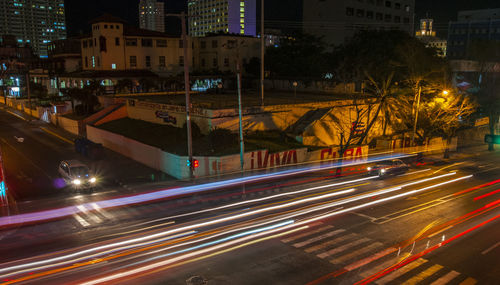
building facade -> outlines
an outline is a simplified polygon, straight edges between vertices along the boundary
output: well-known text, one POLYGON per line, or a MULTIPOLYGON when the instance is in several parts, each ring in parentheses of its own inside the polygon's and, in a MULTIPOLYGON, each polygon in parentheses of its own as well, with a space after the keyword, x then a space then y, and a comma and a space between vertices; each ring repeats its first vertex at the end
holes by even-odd
POLYGON ((155 0, 140 0, 139 5, 139 18, 140 28, 150 30, 161 32, 165 32, 165 17, 164 2, 158 2, 155 0))
POLYGON ((191 37, 201 37, 211 33, 226 33, 252 36, 256 36, 256 0, 188 0, 189 31, 191 37))
POLYGON ((500 9, 487 9, 483 10, 459 11, 457 21, 449 22, 448 39, 448 57, 452 59, 468 59, 468 50, 471 44, 472 43, 477 40, 491 40, 500 41, 500 9))
POLYGON ((255 37, 223 34, 216 35, 210 35, 203 37, 194 38, 194 70, 205 72, 210 71, 228 72, 235 73, 236 71, 236 63, 239 58, 241 65, 241 70, 243 71, 243 66, 250 61, 251 57, 260 57, 260 39, 255 37))
MULTIPOLYGON (((105 15, 92 21, 92 34, 81 38, 82 54, 81 53, 83 70, 101 71, 146 70, 159 74, 176 74, 183 71, 183 43, 181 38, 167 35, 163 33, 131 27, 127 25, 120 19, 109 15, 105 15)), ((192 49, 191 45, 188 46, 189 61, 191 61, 192 49)))
POLYGON ((426 44, 427 47, 431 47, 437 49, 438 55, 442 57, 446 57, 447 53, 447 40, 444 40, 437 37, 435 32, 433 28, 433 19, 426 18, 420 20, 420 28, 416 32, 416 37, 426 44))
POLYGON ((41 57, 47 57, 47 44, 52 41, 66 38, 65 9, 64 0, 0 0, 0 34, 11 35, 16 36, 18 43, 32 46, 35 53, 41 57))
POLYGON ((358 30, 402 30, 412 34, 414 30, 414 12, 415 0, 331 0, 327 1, 321 0, 309 0, 303 2, 303 28, 304 32, 318 36, 323 37, 326 43, 332 45, 340 45, 355 34, 358 30))

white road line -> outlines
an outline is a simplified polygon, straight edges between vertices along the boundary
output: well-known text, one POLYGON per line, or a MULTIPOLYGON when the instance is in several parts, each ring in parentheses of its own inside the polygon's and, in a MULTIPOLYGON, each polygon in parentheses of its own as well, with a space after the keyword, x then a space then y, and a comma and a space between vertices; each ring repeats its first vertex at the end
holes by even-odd
POLYGON ((391 273, 376 281, 375 283, 380 284, 385 284, 395 279, 412 270, 418 267, 427 262, 427 260, 420 258, 419 259, 404 266, 391 273))
POLYGON ((358 240, 357 240, 339 247, 333 249, 323 253, 317 255, 317 257, 321 258, 325 258, 336 254, 360 244, 370 241, 370 239, 368 238, 362 238, 358 240))
POLYGON ((74 214, 75 219, 84 227, 87 227, 91 225, 85 220, 77 214, 74 214))
POLYGON ((108 213, 108 212, 104 210, 95 203, 92 203, 91 205, 93 209, 97 211, 100 214, 106 218, 106 219, 111 220, 113 219, 113 216, 108 213))
POLYGON ((481 252, 483 255, 484 255, 496 248, 496 247, 500 245, 500 242, 496 243, 496 244, 481 252))
POLYGON ((294 247, 299 248, 310 244, 321 240, 325 238, 331 237, 336 235, 345 231, 344 229, 337 229, 339 230, 332 231, 322 235, 309 239, 305 241, 293 244, 294 247))
POLYGON ((333 228, 332 226, 328 225, 323 227, 322 227, 315 230, 311 231, 301 234, 289 237, 290 238, 282 239, 281 241, 285 243, 288 243, 307 236, 312 235, 325 230, 333 228))
POLYGON ((88 209, 81 205, 78 205, 77 207, 82 213, 83 214, 91 219, 93 222, 98 223, 102 223, 102 219, 100 218, 96 215, 88 211, 88 209))
POLYGON ((453 279, 460 275, 460 273, 455 271, 450 271, 445 275, 441 277, 429 285, 442 285, 446 284, 452 280, 453 279))
POLYGON ((335 264, 339 264, 344 263, 350 260, 366 253, 374 249, 382 246, 383 244, 379 242, 375 242, 375 243, 369 245, 360 249, 359 249, 347 254, 334 259, 330 260, 330 263, 335 264))
POLYGON ((346 235, 323 243, 322 243, 318 245, 307 248, 304 251, 308 253, 314 252, 324 248, 341 242, 352 238, 358 235, 354 233, 353 233, 346 235))

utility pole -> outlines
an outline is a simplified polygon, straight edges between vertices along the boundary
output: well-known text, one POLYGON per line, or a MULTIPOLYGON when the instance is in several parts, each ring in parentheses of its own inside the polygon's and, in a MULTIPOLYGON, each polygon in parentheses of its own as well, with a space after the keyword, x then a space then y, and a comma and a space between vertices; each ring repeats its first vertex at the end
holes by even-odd
POLYGON ((414 143, 415 138, 416 134, 417 128, 418 119, 419 111, 421 96, 421 86, 419 86, 419 88, 417 98, 417 102, 415 115, 415 119, 413 129, 413 131, 411 143, 414 143))
POLYGON ((265 72, 264 65, 265 49, 265 45, 264 24, 264 0, 261 0, 261 69, 260 73, 261 77, 261 105, 263 108, 264 104, 264 88, 265 72))
POLYGON ((31 107, 31 97, 30 86, 30 82, 29 67, 28 70, 26 74, 26 87, 28 98, 28 102, 29 110, 30 110, 28 122, 31 122, 31 114, 32 116, 31 107))
POLYGON ((190 178, 194 178, 193 152, 192 145, 192 139, 191 116, 190 90, 189 71, 188 50, 189 44, 187 36, 186 25, 186 15, 184 11, 180 14, 166 14, 166 16, 170 16, 181 17, 182 34, 183 54, 184 73, 185 89, 186 115, 187 136, 188 144, 188 152, 189 162, 190 178))

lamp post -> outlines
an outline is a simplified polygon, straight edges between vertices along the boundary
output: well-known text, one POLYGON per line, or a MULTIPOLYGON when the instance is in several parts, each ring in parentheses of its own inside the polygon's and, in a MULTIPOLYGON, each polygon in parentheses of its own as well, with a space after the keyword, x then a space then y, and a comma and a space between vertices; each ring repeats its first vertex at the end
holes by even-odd
POLYGON ((298 82, 294 81, 293 83, 294 89, 294 98, 296 104, 297 102, 297 90, 298 82))

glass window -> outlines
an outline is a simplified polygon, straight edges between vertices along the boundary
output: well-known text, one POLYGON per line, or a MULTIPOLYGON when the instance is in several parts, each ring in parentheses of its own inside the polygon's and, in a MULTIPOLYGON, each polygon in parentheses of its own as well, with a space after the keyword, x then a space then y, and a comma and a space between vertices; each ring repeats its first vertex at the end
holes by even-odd
POLYGON ((391 1, 385 1, 385 7, 386 7, 390 8, 392 5, 391 1))
POLYGON ((130 56, 130 67, 134 68, 137 67, 137 57, 135 56, 130 56))
POLYGON ((120 46, 120 38, 116 37, 115 40, 115 44, 116 46, 120 46))
POLYGON ((151 47, 153 46, 153 42, 152 39, 142 38, 141 41, 141 46, 144 47, 151 47))
POLYGON ((373 19, 374 18, 374 14, 373 11, 367 11, 366 13, 366 17, 369 19, 373 19))
POLYGON ((156 46, 159 47, 167 47, 167 40, 156 40, 156 46))
POLYGON ((217 48, 218 46, 218 41, 216 40, 212 40, 212 48, 217 48))
POLYGON ((395 3, 394 6, 395 9, 400 10, 401 8, 401 3, 395 3))
POLYGON ((137 39, 126 39, 126 46, 137 46, 137 39))
POLYGON ((346 15, 349 16, 353 16, 354 14, 354 8, 347 7, 346 10, 346 15))
POLYGON ((391 22, 392 20, 392 16, 390 14, 386 14, 385 17, 384 16, 386 22, 391 22))
POLYGON ((164 56, 159 56, 159 66, 162 67, 166 67, 166 57, 164 56))
POLYGON ((365 14, 363 9, 357 9, 356 12, 356 16, 359 17, 364 17, 364 13, 365 14))
POLYGON ((229 67, 229 58, 224 58, 224 65, 225 67, 229 67))
POLYGON ((201 62, 201 66, 204 67, 205 67, 206 62, 204 57, 203 59, 202 57, 201 62))
POLYGON ((381 13, 376 13, 376 20, 381 21, 383 20, 383 14, 381 13))
POLYGON ((145 59, 145 63, 146 67, 151 67, 151 58, 150 56, 146 56, 145 59))
POLYGON ((206 47, 206 42, 205 41, 201 41, 200 43, 200 47, 201 49, 205 49, 206 47))
POLYGON ((401 17, 399 16, 395 16, 394 19, 395 24, 396 23, 400 23, 401 21, 401 17))
POLYGON ((183 56, 179 56, 179 66, 184 66, 184 57, 183 56))
POLYGON ((213 67, 216 67, 217 65, 217 58, 213 58, 213 62, 212 63, 213 67))

